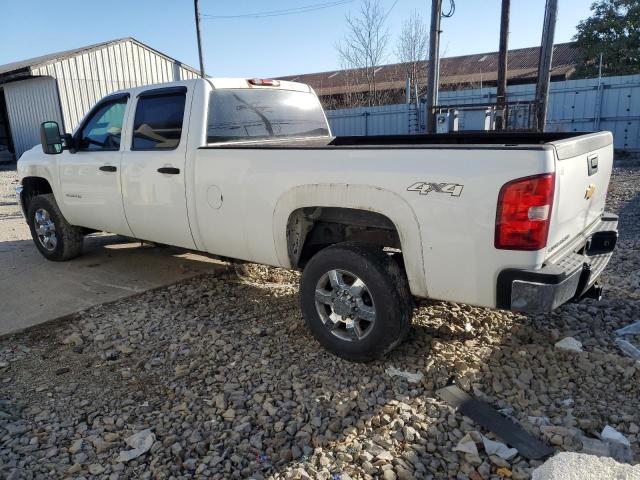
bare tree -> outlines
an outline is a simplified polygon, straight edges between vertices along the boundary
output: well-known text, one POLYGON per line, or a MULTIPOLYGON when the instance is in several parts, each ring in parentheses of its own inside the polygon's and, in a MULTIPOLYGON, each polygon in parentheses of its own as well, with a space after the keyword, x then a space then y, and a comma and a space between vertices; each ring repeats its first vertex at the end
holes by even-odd
POLYGON ((362 92, 359 91, 358 84, 360 79, 358 79, 358 65, 354 65, 349 58, 343 57, 341 59, 341 71, 340 75, 343 76, 344 93, 340 96, 342 104, 339 108, 350 108, 362 106, 362 92))
POLYGON ((338 43, 336 47, 343 66, 349 66, 357 72, 358 76, 363 76, 367 86, 367 104, 376 105, 379 97, 376 86, 376 69, 382 62, 385 56, 389 38, 389 33, 386 24, 386 15, 381 6, 379 0, 363 0, 358 15, 352 16, 349 12, 346 16, 348 32, 343 41, 338 43))
POLYGON ((401 62, 406 76, 410 81, 410 89, 412 92, 416 86, 419 91, 419 86, 420 71, 425 67, 419 63, 426 59, 428 48, 428 30, 417 10, 414 10, 409 18, 403 22, 401 33, 397 40, 395 48, 395 53, 399 62, 401 62))

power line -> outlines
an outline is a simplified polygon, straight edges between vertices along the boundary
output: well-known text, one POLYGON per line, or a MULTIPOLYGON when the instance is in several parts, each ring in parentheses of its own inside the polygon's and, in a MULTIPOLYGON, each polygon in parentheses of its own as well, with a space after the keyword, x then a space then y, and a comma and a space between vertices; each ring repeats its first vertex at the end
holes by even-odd
POLYGON ((384 16, 385 20, 386 19, 395 7, 398 2, 398 0, 395 0, 391 7, 389 9, 384 16))
POLYGON ((246 14, 230 15, 217 15, 201 14, 201 18, 209 20, 222 19, 262 18, 298 14, 305 13, 352 3, 355 0, 337 0, 335 1, 284 9, 250 13, 246 14))

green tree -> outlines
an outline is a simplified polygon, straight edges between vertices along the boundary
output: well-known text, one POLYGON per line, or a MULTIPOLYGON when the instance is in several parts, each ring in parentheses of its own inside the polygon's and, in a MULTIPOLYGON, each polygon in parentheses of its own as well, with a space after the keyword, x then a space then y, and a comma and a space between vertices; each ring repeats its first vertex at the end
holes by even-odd
POLYGON ((600 54, 602 54, 602 75, 623 75, 640 73, 640 0, 598 0, 591 5, 592 16, 580 22, 577 27, 577 33, 574 38, 580 53, 580 62, 575 73, 575 77, 596 77, 598 73, 600 54))

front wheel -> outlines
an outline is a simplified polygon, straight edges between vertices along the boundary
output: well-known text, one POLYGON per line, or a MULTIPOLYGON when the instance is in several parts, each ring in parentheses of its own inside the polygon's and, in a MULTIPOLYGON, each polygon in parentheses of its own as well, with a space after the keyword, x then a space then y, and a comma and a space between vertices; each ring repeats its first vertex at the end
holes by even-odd
POLYGON ((34 197, 29 203, 27 220, 34 243, 42 255, 49 260, 56 261, 65 261, 81 255, 83 243, 83 236, 81 228, 70 225, 63 216, 57 204, 53 194, 45 194, 34 197))
POLYGON ((301 280, 300 299, 305 321, 314 336, 322 346, 334 354, 350 361, 365 362, 379 358, 392 349, 404 339, 410 328, 412 312, 412 300, 404 274, 394 259, 380 248, 354 243, 342 243, 324 249, 311 258, 304 270, 301 280))

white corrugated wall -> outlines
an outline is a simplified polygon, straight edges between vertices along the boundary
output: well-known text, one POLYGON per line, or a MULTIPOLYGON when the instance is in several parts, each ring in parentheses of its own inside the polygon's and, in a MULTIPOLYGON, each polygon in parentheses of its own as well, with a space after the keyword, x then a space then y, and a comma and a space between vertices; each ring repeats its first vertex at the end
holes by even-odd
POLYGON ((39 77, 5 84, 3 85, 11 131, 17 159, 27 150, 40 143, 39 128, 42 122, 49 120, 55 120, 62 126, 62 117, 58 97, 56 81, 50 77, 39 77))
POLYGON ((130 40, 109 44, 99 49, 82 53, 76 56, 58 61, 32 70, 32 75, 45 75, 57 79, 64 125, 67 132, 71 132, 79 123, 87 111, 102 97, 117 90, 145 85, 196 78, 197 74, 169 58, 130 40))

